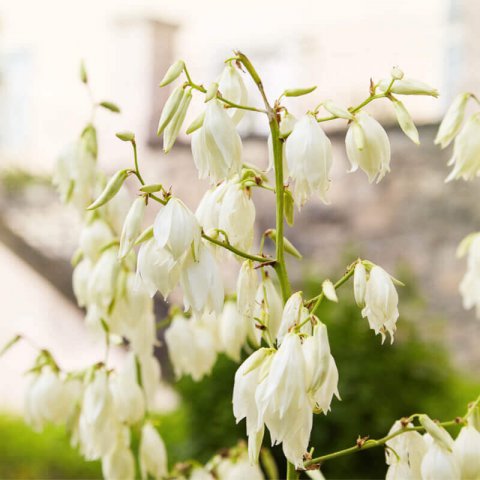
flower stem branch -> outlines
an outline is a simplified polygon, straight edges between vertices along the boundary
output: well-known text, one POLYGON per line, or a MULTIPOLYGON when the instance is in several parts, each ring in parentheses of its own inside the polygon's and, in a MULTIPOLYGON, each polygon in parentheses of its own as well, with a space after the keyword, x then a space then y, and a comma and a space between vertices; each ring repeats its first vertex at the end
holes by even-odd
MULTIPOLYGON (((307 468, 315 465, 319 465, 328 460, 345 456, 350 454, 369 449, 385 445, 390 440, 404 433, 413 431, 424 432, 425 428, 421 426, 413 427, 404 428, 393 433, 385 436, 377 440, 373 439, 364 440, 359 438, 356 445, 351 447, 328 454, 314 458, 305 462, 303 466, 307 468)), ((444 422, 438 424, 443 427, 446 427, 454 426, 464 421, 463 418, 444 422)))
POLYGON ((271 258, 255 255, 250 254, 242 251, 234 247, 229 243, 219 240, 213 238, 202 232, 202 238, 216 245, 226 249, 239 256, 256 262, 263 263, 268 263, 274 265, 275 260, 271 258))

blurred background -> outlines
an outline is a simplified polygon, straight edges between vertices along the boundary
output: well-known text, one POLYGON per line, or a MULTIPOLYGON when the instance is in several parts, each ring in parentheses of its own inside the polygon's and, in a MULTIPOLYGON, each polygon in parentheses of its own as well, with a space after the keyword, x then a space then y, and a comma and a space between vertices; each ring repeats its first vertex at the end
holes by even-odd
MULTIPOLYGON (((357 434, 378 436, 387 431, 395 418, 422 410, 446 419, 462 414, 465 404, 478 394, 480 383, 480 322, 462 308, 458 288, 466 263, 455 258, 455 247, 466 234, 479 229, 478 182, 444 184, 450 150, 441 151, 432 144, 440 119, 456 92, 470 90, 480 94, 480 5, 474 0, 406 0, 399 2, 345 0, 329 1, 244 0, 240 2, 141 0, 0 0, 0 303, 0 342, 23 330, 40 345, 49 347, 64 368, 75 368, 97 360, 103 350, 85 330, 72 293, 70 258, 78 243, 79 219, 60 203, 49 181, 58 152, 78 135, 90 116, 88 95, 78 77, 80 59, 85 61, 96 100, 112 100, 121 106, 121 116, 99 111, 95 121, 99 131, 100 162, 108 174, 131 164, 130 148, 113 136, 119 130, 134 130, 147 183, 162 182, 194 208, 207 184, 197 181, 187 137, 183 135, 167 157, 155 133, 159 116, 169 91, 157 87, 166 69, 175 59, 184 58, 196 83, 208 83, 218 77, 233 48, 246 52, 260 73, 271 99, 287 88, 318 85, 314 94, 288 103, 295 115, 328 98, 347 107, 368 97, 369 78, 385 78, 396 64, 409 76, 427 82, 440 90, 440 98, 404 98, 419 127, 422 146, 415 146, 398 130, 388 100, 368 107, 384 124, 392 142, 392 172, 378 185, 370 186, 364 173, 349 174, 344 148, 345 121, 326 126, 335 152, 329 207, 312 200, 297 217, 296 226, 285 233, 309 261, 290 263, 296 288, 315 294, 325 277, 338 278, 346 265, 359 256, 373 260, 403 280, 397 343, 381 346, 351 302, 351 291, 343 292, 339 308, 324 306, 320 316, 329 326, 333 353, 339 366, 342 401, 334 403, 330 416, 318 418, 315 437, 316 454, 352 445, 357 434)), ((0 478, 97 478, 100 466, 83 462, 68 445, 66 433, 54 427, 43 434, 33 434, 21 419, 25 371, 30 367, 35 350, 23 343, 0 359, 0 478)), ((203 461, 221 447, 233 445, 244 433, 244 425, 234 428, 230 402, 235 364, 222 358, 212 376, 198 384, 182 379, 178 396, 173 395, 167 383, 172 379, 162 346, 159 350, 165 376, 160 430, 165 435, 172 463, 192 456, 203 461)), ((381 451, 373 451, 325 465, 327 478, 379 478, 385 469, 381 451)), ((247 114, 239 126, 244 139, 245 161, 267 166, 265 118, 247 114)), ((272 197, 255 191, 259 235, 274 222, 272 197)), ((198 98, 185 124, 203 108, 198 98)), ((250 104, 261 104, 252 84, 250 104)))

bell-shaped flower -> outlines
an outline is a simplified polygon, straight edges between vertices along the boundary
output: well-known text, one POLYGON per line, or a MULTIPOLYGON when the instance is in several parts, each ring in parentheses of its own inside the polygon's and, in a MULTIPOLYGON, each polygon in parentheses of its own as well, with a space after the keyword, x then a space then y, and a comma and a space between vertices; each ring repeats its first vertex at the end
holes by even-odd
POLYGON ((435 140, 435 144, 440 144, 441 148, 446 148, 456 136, 459 132, 465 115, 465 111, 468 100, 472 97, 472 93, 461 93, 457 95, 447 111, 441 123, 435 140))
POLYGON ((88 286, 89 280, 93 270, 93 264, 87 257, 77 264, 73 272, 72 281, 72 285, 73 289, 77 302, 80 307, 85 307, 88 303, 88 286))
POLYGON ((258 275, 251 260, 246 260, 242 265, 238 274, 236 287, 237 301, 237 310, 249 321, 253 321, 253 316, 255 305, 255 299, 258 286, 258 275))
POLYGON ((358 262, 355 266, 354 271, 354 296, 356 304, 362 309, 365 305, 365 299, 367 279, 367 274, 365 266, 362 262, 358 262))
POLYGON ((463 299, 463 305, 465 309, 469 309, 475 306, 477 318, 480 318, 480 234, 472 234, 464 240, 469 243, 467 251, 468 253, 467 266, 467 270, 460 284, 459 289, 463 299))
POLYGON ((124 258, 129 253, 133 246, 136 239, 141 232, 141 228, 146 206, 144 197, 138 197, 133 203, 125 219, 120 239, 119 258, 124 258))
POLYGON ((123 428, 119 433, 113 449, 102 458, 102 473, 105 480, 134 480, 135 476, 135 459, 129 445, 129 431, 123 428))
POLYGON ((120 267, 115 249, 109 247, 101 256, 94 267, 88 283, 88 303, 93 303, 103 312, 107 312, 114 298, 116 291, 116 284, 120 267))
POLYGON ((461 478, 466 480, 471 479, 480 479, 480 432, 472 425, 469 424, 461 428, 460 432, 454 442, 453 448, 453 452, 460 466, 461 474, 461 478))
POLYGON ((355 119, 351 123, 346 135, 346 149, 348 158, 351 164, 351 172, 355 171, 360 167, 367 175, 370 183, 376 180, 377 184, 390 170, 390 144, 387 134, 381 125, 372 117, 364 112, 360 112, 355 115, 355 119))
POLYGON ((79 247, 85 257, 93 262, 96 262, 100 256, 103 248, 114 240, 115 238, 111 229, 106 222, 101 219, 96 219, 84 226, 80 234, 79 247))
POLYGON ((169 357, 173 367, 176 377, 179 378, 184 375, 191 375, 193 380, 198 381, 204 376, 209 373, 213 367, 217 357, 217 347, 210 331, 193 319, 187 319, 182 315, 179 314, 174 317, 171 324, 165 333, 165 340, 168 347, 169 357))
POLYGON ((462 480, 459 462, 452 451, 448 449, 441 443, 433 439, 430 443, 422 460, 421 467, 421 476, 422 480, 462 480))
POLYGON ((230 243, 235 247, 243 251, 249 251, 253 241, 255 217, 256 213, 254 204, 251 198, 249 191, 241 187, 238 183, 228 182, 220 202, 218 224, 218 228, 226 232, 230 243))
MULTIPOLYGON (((225 67, 218 82, 218 88, 223 98, 238 105, 246 105, 248 101, 248 93, 242 78, 237 68, 236 68, 229 62, 225 67)), ((227 109, 227 114, 231 117, 235 125, 237 125, 243 117, 245 110, 235 108, 227 109)))
POLYGON ((27 390, 25 400, 25 411, 26 421, 31 425, 34 430, 38 431, 42 430, 45 424, 50 422, 56 424, 66 423, 72 414, 75 407, 80 398, 81 390, 81 386, 77 380, 65 380, 61 378, 59 373, 54 371, 51 367, 46 366, 37 374, 33 378, 27 390))
POLYGON ((107 373, 103 370, 96 371, 92 380, 85 389, 79 420, 78 432, 81 450, 87 460, 96 460, 108 454, 114 448, 119 433, 120 425, 119 421, 115 413, 115 409, 112 395, 109 387, 109 383, 107 373))
MULTIPOLYGON (((255 299, 255 306, 253 314, 255 319, 259 319, 262 325, 266 330, 269 337, 273 343, 278 334, 282 318, 283 307, 283 303, 281 295, 278 289, 273 282, 270 277, 265 277, 258 287, 255 299)), ((260 332, 253 324, 249 336, 252 341, 259 342, 260 332)))
POLYGON ((223 480, 264 480, 265 478, 259 465, 255 463, 250 462, 248 456, 242 452, 238 457, 232 458, 226 458, 221 460, 216 469, 216 472, 218 479, 223 480))
POLYGON ((220 201, 223 196, 227 183, 228 182, 224 182, 206 191, 199 204, 195 213, 196 218, 203 229, 208 235, 211 231, 219 228, 219 223, 220 201))
POLYGON ((238 424, 242 419, 246 418, 246 429, 249 440, 249 456, 252 463, 257 461, 259 452, 263 437, 264 429, 263 421, 259 423, 259 416, 255 393, 258 386, 268 372, 269 361, 273 358, 273 350, 265 348, 260 348, 253 353, 244 361, 235 374, 233 394, 233 412, 238 424))
POLYGON ((318 194, 324 203, 329 203, 326 196, 330 183, 329 174, 332 163, 332 149, 330 141, 316 120, 312 115, 307 114, 298 120, 295 124, 292 132, 287 139, 285 149, 286 160, 290 176, 295 182, 295 187, 293 193, 294 199, 298 206, 302 206, 312 194, 318 194))
POLYGON ((273 444, 282 443, 283 452, 287 459, 297 467, 303 465, 303 458, 308 446, 312 424, 312 411, 306 391, 306 370, 305 361, 299 336, 290 332, 284 339, 280 347, 273 357, 268 375, 258 387, 255 396, 259 414, 258 429, 264 422, 269 430, 273 444))
POLYGON ((157 395, 160 387, 161 369, 158 359, 152 353, 144 353, 138 356, 137 358, 140 369, 142 381, 142 387, 145 395, 146 405, 148 410, 155 408, 157 395))
POLYGON ((220 319, 220 330, 221 340, 224 352, 232 359, 237 362, 240 361, 241 350, 246 341, 248 333, 248 319, 238 311, 236 303, 231 301, 227 301, 224 306, 220 319))
POLYGON ((154 236, 156 243, 159 248, 166 248, 173 256, 175 260, 179 259, 192 247, 196 252, 201 236, 201 230, 195 215, 188 209, 182 201, 176 198, 171 198, 165 206, 161 208, 154 221, 154 236))
POLYGON ((210 177, 213 182, 216 182, 233 177, 235 174, 239 174, 242 166, 242 145, 240 137, 235 128, 235 124, 225 109, 216 99, 207 102, 204 121, 202 127, 193 134, 192 139, 192 152, 193 158, 201 179, 210 177))
POLYGON ((462 178, 465 180, 471 180, 480 174, 480 112, 477 112, 468 119, 455 139, 453 153, 453 155, 448 164, 453 166, 451 173, 447 176, 446 182, 456 179, 462 178))
MULTIPOLYGON (((421 478, 421 463, 427 448, 425 441, 422 435, 414 431, 407 431, 388 440, 386 444, 388 448, 385 450, 386 462, 389 466, 386 478, 389 480, 413 480, 421 478)), ((396 421, 388 433, 389 436, 405 428, 409 428, 414 425, 409 424, 404 427, 400 421, 396 421)))
POLYGON ((375 334, 381 334, 383 343, 386 337, 386 332, 390 333, 391 342, 393 343, 394 334, 396 330, 396 322, 399 316, 398 307, 398 295, 390 275, 379 266, 373 266, 369 274, 365 291, 365 306, 362 310, 362 316, 367 318, 371 329, 375 330, 375 334))
POLYGON ((302 292, 296 292, 292 294, 285 304, 283 308, 280 325, 276 335, 278 344, 280 345, 287 334, 292 328, 300 324, 302 315, 303 301, 302 292))
POLYGON ((154 238, 143 243, 139 249, 137 263, 137 278, 139 283, 143 284, 152 298, 158 289, 165 299, 178 283, 180 275, 180 265, 173 257, 170 251, 164 248, 159 248, 154 238))
POLYGON ((143 418, 145 411, 145 403, 144 394, 137 380, 137 366, 134 354, 130 351, 121 370, 111 378, 110 385, 112 394, 117 417, 123 422, 130 424, 135 424, 143 418))
POLYGON ((165 445, 160 435, 153 425, 147 422, 142 427, 141 437, 139 451, 139 460, 142 479, 146 479, 150 476, 157 480, 166 477, 168 472, 167 454, 165 445))
POLYGON ((191 253, 187 256, 180 275, 180 283, 183 290, 185 309, 191 308, 195 312, 200 313, 204 311, 213 311, 217 313, 221 312, 223 306, 224 296, 224 290, 223 283, 219 269, 213 256, 208 247, 204 243, 200 243, 198 251, 198 256, 194 257, 191 253))

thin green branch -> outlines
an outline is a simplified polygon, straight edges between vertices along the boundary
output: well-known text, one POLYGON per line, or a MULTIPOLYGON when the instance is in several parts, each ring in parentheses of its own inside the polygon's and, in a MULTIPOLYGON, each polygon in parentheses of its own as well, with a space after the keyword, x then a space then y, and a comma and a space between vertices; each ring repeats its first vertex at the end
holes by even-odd
POLYGON ((267 257, 260 256, 247 253, 240 250, 234 247, 229 243, 219 240, 213 238, 202 232, 202 238, 216 245, 226 249, 239 256, 246 259, 261 263, 267 263, 275 265, 276 263, 274 259, 267 257))

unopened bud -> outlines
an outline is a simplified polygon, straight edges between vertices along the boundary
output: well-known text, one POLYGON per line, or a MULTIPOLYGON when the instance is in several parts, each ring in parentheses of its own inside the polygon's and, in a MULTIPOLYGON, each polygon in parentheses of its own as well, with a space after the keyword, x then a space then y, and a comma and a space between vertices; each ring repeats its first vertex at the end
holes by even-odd
POLYGON ((310 93, 314 91, 317 87, 318 86, 314 86, 305 88, 288 89, 283 92, 283 96, 288 97, 296 97, 305 95, 310 93))
POLYGON ((404 73, 398 66, 394 66, 391 71, 391 77, 396 80, 400 80, 403 79, 404 75, 404 73))
POLYGON ((211 100, 217 96, 218 89, 219 87, 218 83, 214 82, 212 82, 209 86, 206 92, 205 97, 205 103, 211 100))
POLYGON ((296 117, 288 112, 287 111, 281 120, 279 125, 279 129, 280 137, 282 138, 286 138, 292 131, 297 120, 296 117))
POLYGON ((144 193, 155 193, 162 190, 163 188, 162 184, 152 184, 148 185, 143 185, 139 190, 144 193))
POLYGON ((119 132, 115 134, 117 138, 118 138, 123 141, 127 142, 131 142, 135 140, 135 136, 133 132, 126 131, 124 132, 119 132))
POLYGON ((183 60, 179 60, 174 63, 174 64, 170 66, 162 80, 158 86, 163 87, 171 83, 178 78, 184 69, 185 68, 185 64, 183 60))
POLYGON ((445 448, 451 452, 453 445, 453 440, 445 429, 436 423, 426 414, 419 415, 419 420, 421 424, 425 429, 428 434, 430 434, 433 439, 439 443, 445 448))
POLYGON ((202 127, 205 117, 205 112, 203 112, 194 119, 189 126, 186 131, 187 136, 188 135, 194 132, 200 128, 202 127))
POLYGON ((331 100, 327 100, 327 101, 323 103, 324 108, 333 115, 338 116, 336 117, 343 118, 349 120, 353 119, 354 118, 353 114, 346 109, 337 105, 332 101, 331 100))
POLYGON ((392 99, 392 101, 395 111, 398 123, 403 132, 417 145, 420 143, 419 138, 418 131, 414 123, 412 118, 402 102, 396 99, 392 99))
POLYGON ((118 192, 122 186, 124 182, 128 176, 130 171, 129 169, 125 169, 119 171, 111 177, 106 186, 100 195, 86 210, 93 210, 105 204, 113 198, 118 192))
POLYGON ((175 89, 168 98, 162 111, 159 122, 157 130, 157 136, 161 135, 169 123, 172 119, 178 109, 184 95, 184 89, 180 86, 175 89))
POLYGON ((354 297, 358 307, 363 308, 365 305, 365 299, 367 279, 367 275, 365 267, 361 261, 355 266, 354 273, 354 297))
MULTIPOLYGON (((404 78, 400 80, 396 80, 390 88, 389 92, 396 94, 405 95, 424 95, 436 97, 439 95, 438 90, 423 82, 412 79, 404 78)), ((385 92, 388 88, 390 84, 390 80, 384 79, 379 84, 379 89, 385 92)))
POLYGON ((322 284, 322 290, 324 294, 327 299, 333 302, 338 302, 338 298, 336 292, 335 287, 331 281, 327 279, 322 284))
POLYGON ((175 114, 165 130, 164 135, 164 152, 167 153, 170 151, 174 144, 181 128, 187 112, 192 96, 191 89, 184 94, 181 102, 175 114))

